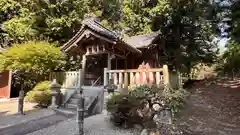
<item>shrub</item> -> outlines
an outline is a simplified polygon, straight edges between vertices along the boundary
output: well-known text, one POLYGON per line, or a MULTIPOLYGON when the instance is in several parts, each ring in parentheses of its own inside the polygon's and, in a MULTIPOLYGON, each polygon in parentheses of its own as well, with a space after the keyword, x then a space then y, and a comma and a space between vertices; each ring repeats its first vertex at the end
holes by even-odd
POLYGON ((51 97, 50 82, 48 81, 44 81, 39 83, 32 89, 34 90, 29 91, 26 96, 25 99, 27 101, 37 103, 39 107, 46 107, 50 105, 51 103, 51 97))
POLYGON ((187 92, 183 89, 176 90, 169 88, 160 87, 145 85, 138 87, 131 91, 130 91, 128 95, 118 94, 110 97, 107 102, 107 109, 110 113, 112 117, 112 119, 115 124, 120 126, 124 124, 130 126, 134 124, 140 124, 143 126, 147 127, 151 127, 156 126, 155 122, 153 122, 153 118, 156 113, 162 109, 166 108, 170 108, 172 112, 173 116, 175 116, 177 112, 179 112, 180 108, 183 106, 185 95, 186 97, 187 92), (157 105, 158 106, 157 110, 153 107, 157 105))
POLYGON ((128 127, 136 123, 140 120, 140 117, 137 115, 136 110, 138 107, 139 109, 139 103, 136 98, 136 97, 129 95, 117 94, 113 94, 107 101, 107 111, 111 113, 111 119, 113 123, 117 126, 121 126, 128 127))

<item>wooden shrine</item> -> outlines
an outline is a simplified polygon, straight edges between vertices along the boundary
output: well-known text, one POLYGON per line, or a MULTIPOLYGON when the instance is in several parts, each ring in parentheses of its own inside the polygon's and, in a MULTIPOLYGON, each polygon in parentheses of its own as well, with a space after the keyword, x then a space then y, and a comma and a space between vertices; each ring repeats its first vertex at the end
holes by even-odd
POLYGON ((154 69, 153 71, 158 73, 153 75, 157 77, 157 81, 161 79, 162 71, 163 71, 160 67, 158 56, 158 51, 157 46, 153 43, 158 40, 159 32, 155 32, 147 35, 142 35, 125 38, 122 38, 115 33, 115 32, 108 29, 102 25, 94 18, 90 18, 85 20, 81 23, 83 24, 82 28, 78 31, 74 37, 61 47, 63 51, 71 55, 78 55, 82 56, 82 71, 84 75, 84 85, 102 85, 106 84, 106 73, 111 78, 115 79, 115 84, 120 86, 125 74, 123 73, 129 73, 128 79, 129 84, 134 82, 129 82, 131 80, 129 77, 134 75, 132 74, 137 72, 136 68, 143 63, 147 63, 153 68, 157 68, 160 70, 154 69), (103 72, 105 67, 105 73, 103 72), (135 69, 134 71, 129 69, 135 69))

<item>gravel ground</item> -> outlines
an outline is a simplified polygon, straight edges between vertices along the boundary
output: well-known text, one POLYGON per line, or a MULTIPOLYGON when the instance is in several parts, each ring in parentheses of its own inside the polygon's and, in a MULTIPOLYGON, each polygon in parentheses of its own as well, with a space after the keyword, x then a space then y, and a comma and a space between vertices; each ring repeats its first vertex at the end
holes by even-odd
POLYGON ((235 80, 225 79, 221 79, 217 80, 215 79, 213 80, 207 80, 195 83, 191 89, 190 88, 191 95, 186 107, 186 109, 182 111, 181 117, 179 118, 177 122, 179 126, 182 130, 184 135, 240 135, 240 79, 235 80))
MULTIPOLYGON (((117 128, 112 125, 109 121, 109 117, 108 117, 106 112, 104 112, 104 113, 90 117, 85 119, 84 124, 84 129, 85 135, 138 135, 140 134, 139 131, 133 130, 126 130, 117 128)), ((74 135, 72 134, 76 133, 76 123, 75 116, 73 119, 69 119, 67 120, 52 126, 33 132, 26 135, 74 135)))

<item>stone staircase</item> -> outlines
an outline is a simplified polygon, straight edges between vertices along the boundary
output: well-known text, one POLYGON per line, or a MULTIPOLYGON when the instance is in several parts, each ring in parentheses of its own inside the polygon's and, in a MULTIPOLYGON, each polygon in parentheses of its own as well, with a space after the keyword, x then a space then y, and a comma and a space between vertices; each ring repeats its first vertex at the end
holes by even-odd
MULTIPOLYGON (((102 112, 104 99, 104 93, 103 88, 99 87, 91 87, 83 86, 83 93, 85 101, 84 105, 85 107, 85 117, 97 114, 102 112)), ((62 108, 56 110, 63 113, 76 114, 77 110, 77 106, 80 100, 81 94, 80 96, 80 91, 76 91, 65 104, 62 108)))

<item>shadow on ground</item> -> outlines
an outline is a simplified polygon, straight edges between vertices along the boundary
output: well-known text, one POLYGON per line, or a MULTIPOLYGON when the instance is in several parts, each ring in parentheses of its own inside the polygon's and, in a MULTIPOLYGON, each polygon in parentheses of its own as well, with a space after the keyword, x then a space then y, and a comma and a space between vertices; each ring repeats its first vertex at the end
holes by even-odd
POLYGON ((9 112, 10 111, 1 111, 0 114, 0 116, 2 116, 9 112))
POLYGON ((188 102, 186 108, 182 112, 181 116, 177 123, 183 131, 183 135, 240 135, 240 79, 233 80, 229 79, 208 79, 210 80, 197 81, 189 83, 188 87, 191 94, 188 102))

